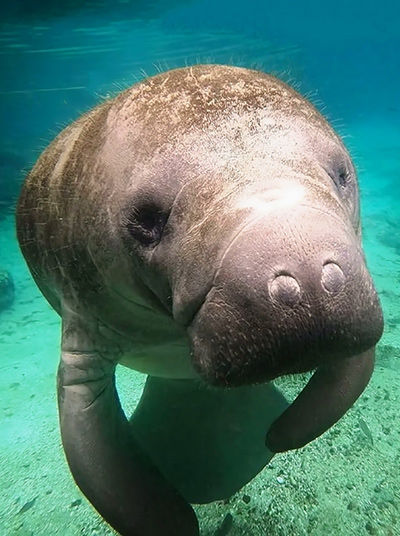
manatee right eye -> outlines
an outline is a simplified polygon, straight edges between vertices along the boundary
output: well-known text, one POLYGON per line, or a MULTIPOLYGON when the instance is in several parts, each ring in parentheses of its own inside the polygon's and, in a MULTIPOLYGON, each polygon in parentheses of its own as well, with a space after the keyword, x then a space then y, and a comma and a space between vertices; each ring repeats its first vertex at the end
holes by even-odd
POLYGON ((132 210, 127 219, 127 228, 130 235, 142 245, 148 247, 155 247, 160 241, 165 225, 169 215, 154 205, 145 205, 140 207, 136 207, 132 210))

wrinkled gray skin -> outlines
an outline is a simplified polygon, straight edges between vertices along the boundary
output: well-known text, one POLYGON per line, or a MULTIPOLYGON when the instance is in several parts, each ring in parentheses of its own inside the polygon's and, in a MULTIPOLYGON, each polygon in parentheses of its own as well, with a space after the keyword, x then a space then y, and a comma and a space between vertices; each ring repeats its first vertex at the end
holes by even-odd
POLYGON ((310 103, 281 81, 260 72, 225 66, 200 66, 170 71, 145 80, 95 108, 63 131, 42 155, 26 180, 19 203, 17 221, 19 242, 32 273, 43 294, 62 317, 62 350, 58 378, 60 423, 64 449, 76 482, 101 515, 122 535, 198 535, 197 520, 188 502, 208 501, 230 495, 253 477, 279 451, 301 447, 325 431, 345 413, 367 385, 373 368, 374 348, 382 333, 382 313, 361 249, 357 180, 353 165, 339 137, 310 103), (143 397, 129 424, 122 410, 115 387, 114 373, 117 362, 149 374, 143 397), (316 369, 315 374, 291 406, 269 381, 281 375, 316 369))

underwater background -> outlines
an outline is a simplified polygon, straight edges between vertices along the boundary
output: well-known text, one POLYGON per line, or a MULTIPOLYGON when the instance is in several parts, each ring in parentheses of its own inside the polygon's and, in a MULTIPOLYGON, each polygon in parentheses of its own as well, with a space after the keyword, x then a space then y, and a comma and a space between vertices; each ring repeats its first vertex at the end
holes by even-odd
MULTIPOLYGON (((196 507, 203 536, 364 535, 400 535, 400 64, 400 3, 393 1, 331 1, 207 0, 122 0, 118 2, 70 0, 66 2, 16 0, 0 8, 0 382, 0 535, 39 536, 110 535, 114 533, 77 490, 64 458, 58 426, 55 379, 59 356, 60 322, 33 283, 18 248, 14 228, 14 207, 24 175, 43 149, 62 128, 100 100, 157 71, 197 63, 225 63, 261 69, 278 75, 312 100, 344 138, 357 167, 361 191, 364 249, 382 302, 386 328, 377 350, 377 367, 367 390, 343 419, 320 438, 301 450, 279 455, 252 481, 230 499, 196 507)), ((118 373, 119 389, 126 412, 131 413, 140 396, 145 376, 121 368, 118 373)), ((305 381, 302 377, 281 379, 277 383, 289 398, 295 396, 305 381)))

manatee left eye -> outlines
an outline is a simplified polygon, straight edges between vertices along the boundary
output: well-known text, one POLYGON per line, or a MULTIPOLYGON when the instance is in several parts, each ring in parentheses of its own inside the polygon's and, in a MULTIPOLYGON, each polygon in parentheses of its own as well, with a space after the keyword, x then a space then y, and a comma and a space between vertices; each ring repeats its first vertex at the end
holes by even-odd
POLYGON ((347 186, 349 179, 349 174, 348 170, 344 167, 340 167, 338 171, 336 175, 337 175, 337 181, 340 186, 343 187, 347 186))
POLYGON ((339 190, 346 188, 350 182, 351 174, 345 165, 342 165, 329 172, 328 173, 331 178, 339 190))
POLYGON ((156 246, 160 241, 168 216, 164 211, 153 205, 145 205, 140 207, 135 207, 131 212, 127 220, 127 228, 131 236, 137 240, 142 246, 156 246))

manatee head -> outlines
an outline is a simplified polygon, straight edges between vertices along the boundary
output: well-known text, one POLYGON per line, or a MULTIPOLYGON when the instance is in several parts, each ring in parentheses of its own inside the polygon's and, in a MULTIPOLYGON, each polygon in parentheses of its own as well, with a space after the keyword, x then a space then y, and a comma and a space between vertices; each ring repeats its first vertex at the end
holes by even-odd
POLYGON ((140 286, 144 299, 187 331, 193 366, 202 378, 213 385, 230 386, 268 381, 283 374, 305 371, 359 354, 374 346, 382 334, 382 313, 361 246, 357 176, 349 155, 338 135, 309 102, 276 78, 245 69, 217 66, 200 66, 164 73, 133 87, 114 101, 105 120, 100 160, 108 190, 107 204, 99 209, 106 223, 104 243, 93 255, 97 266, 104 267, 112 242, 115 261, 103 278, 116 287, 124 280, 124 296, 135 300, 140 286))

